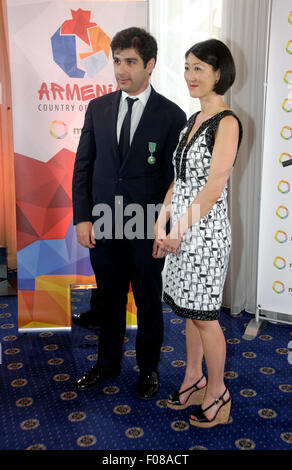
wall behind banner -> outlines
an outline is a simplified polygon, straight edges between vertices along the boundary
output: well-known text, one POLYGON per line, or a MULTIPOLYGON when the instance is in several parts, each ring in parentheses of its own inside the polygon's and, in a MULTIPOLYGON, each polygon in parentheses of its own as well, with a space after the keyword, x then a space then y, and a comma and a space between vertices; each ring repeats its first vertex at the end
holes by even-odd
POLYGON ((90 284, 95 282, 88 255, 88 250, 77 244, 72 221, 71 188, 74 162, 85 113, 89 100, 115 90, 116 86, 111 59, 110 40, 116 32, 129 26, 147 27, 147 1, 85 1, 45 0, 36 2, 20 0, 7 0, 10 45, 16 186, 17 220, 18 316, 20 330, 55 328, 69 328, 71 320, 70 284, 90 284))
POLYGON ((272 2, 267 81, 264 143, 261 202, 258 273, 258 297, 257 302, 261 310, 289 314, 292 322, 292 178, 292 166, 283 167, 282 163, 292 158, 292 91, 292 5, 290 0, 276 0, 272 2))

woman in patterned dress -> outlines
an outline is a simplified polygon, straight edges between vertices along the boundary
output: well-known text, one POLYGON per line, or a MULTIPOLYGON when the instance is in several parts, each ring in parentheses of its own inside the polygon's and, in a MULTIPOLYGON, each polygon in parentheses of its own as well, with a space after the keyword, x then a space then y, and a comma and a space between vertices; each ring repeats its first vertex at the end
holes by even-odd
POLYGON ((187 365, 184 380, 179 390, 170 395, 167 406, 173 409, 184 409, 191 404, 199 405, 190 416, 190 424, 199 427, 211 427, 228 421, 231 404, 231 396, 224 383, 224 372, 226 353, 226 347, 224 335, 218 321, 231 244, 231 233, 227 210, 227 182, 235 161, 242 134, 242 129, 240 121, 224 102, 222 97, 235 80, 235 68, 233 59, 229 50, 221 41, 211 39, 196 44, 186 52, 185 78, 191 97, 200 99, 201 111, 194 114, 181 133, 179 144, 174 154, 175 178, 168 191, 155 227, 155 238, 153 250, 153 257, 168 256, 164 293, 164 299, 177 315, 186 318, 186 335, 187 365), (202 368, 203 355, 206 362, 208 379, 204 376, 202 368), (171 219, 171 231, 166 235, 166 222, 171 219))

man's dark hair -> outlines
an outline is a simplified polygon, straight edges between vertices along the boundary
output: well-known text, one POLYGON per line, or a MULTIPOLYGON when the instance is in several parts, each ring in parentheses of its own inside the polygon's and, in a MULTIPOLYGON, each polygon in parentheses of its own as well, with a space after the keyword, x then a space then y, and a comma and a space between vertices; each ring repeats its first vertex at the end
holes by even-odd
POLYGON ((185 54, 185 59, 191 53, 202 61, 207 63, 212 66, 214 71, 220 69, 220 80, 215 84, 214 91, 220 95, 224 95, 234 82, 236 73, 234 61, 230 51, 224 43, 216 39, 210 39, 198 43, 191 47, 185 54))
POLYGON ((144 66, 145 68, 150 59, 154 58, 156 62, 157 54, 157 43, 154 37, 150 35, 147 31, 141 28, 135 27, 131 27, 117 33, 113 38, 111 42, 111 48, 113 56, 115 52, 131 48, 135 49, 144 62, 144 66))

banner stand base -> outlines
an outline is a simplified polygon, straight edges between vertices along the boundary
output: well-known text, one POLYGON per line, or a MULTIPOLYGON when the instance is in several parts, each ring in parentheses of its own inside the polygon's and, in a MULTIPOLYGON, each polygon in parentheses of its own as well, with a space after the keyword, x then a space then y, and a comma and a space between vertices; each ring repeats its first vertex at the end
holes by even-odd
POLYGON ((247 340, 254 340, 256 337, 259 331, 265 327, 267 323, 267 321, 263 320, 252 319, 247 326, 244 334, 242 337, 242 339, 247 340))
POLYGON ((71 331, 71 327, 42 327, 38 328, 19 328, 18 331, 19 334, 37 333, 48 332, 57 332, 66 333, 66 332, 70 333, 71 331))
POLYGON ((242 338, 246 340, 252 340, 256 337, 258 332, 267 325, 268 321, 276 324, 279 323, 290 325, 292 325, 292 314, 278 312, 263 310, 259 304, 256 313, 255 318, 250 321, 248 325, 242 338))

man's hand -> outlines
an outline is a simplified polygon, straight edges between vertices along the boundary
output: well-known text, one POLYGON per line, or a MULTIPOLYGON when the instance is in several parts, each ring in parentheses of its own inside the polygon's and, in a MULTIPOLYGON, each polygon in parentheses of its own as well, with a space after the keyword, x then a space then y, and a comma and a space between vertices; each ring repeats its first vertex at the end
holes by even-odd
POLYGON ((156 223, 155 228, 155 238, 153 246, 152 256, 155 258, 164 258, 167 253, 163 250, 161 249, 161 245, 163 241, 166 237, 166 234, 165 229, 161 227, 156 223))
POLYGON ((155 239, 154 241, 152 255, 156 259, 165 257, 167 253, 165 250, 161 248, 161 243, 163 242, 155 239))
POLYGON ((93 232, 93 224, 90 222, 81 222, 76 225, 76 231, 77 241, 83 246, 89 248, 94 248, 96 241, 93 232))

